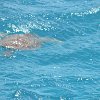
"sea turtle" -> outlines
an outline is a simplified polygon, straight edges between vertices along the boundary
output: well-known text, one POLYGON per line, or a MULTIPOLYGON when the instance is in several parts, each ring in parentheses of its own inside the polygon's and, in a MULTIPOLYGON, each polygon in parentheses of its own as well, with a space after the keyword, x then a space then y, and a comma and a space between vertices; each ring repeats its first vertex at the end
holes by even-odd
POLYGON ((7 54, 10 54, 11 52, 11 51, 16 50, 30 50, 34 49, 38 47, 40 47, 41 44, 45 42, 53 42, 57 41, 62 42, 54 38, 42 37, 39 36, 35 34, 34 35, 29 33, 26 34, 17 34, 7 35, 0 39, 0 46, 5 47, 12 50, 10 50, 10 53, 7 51, 7 54))

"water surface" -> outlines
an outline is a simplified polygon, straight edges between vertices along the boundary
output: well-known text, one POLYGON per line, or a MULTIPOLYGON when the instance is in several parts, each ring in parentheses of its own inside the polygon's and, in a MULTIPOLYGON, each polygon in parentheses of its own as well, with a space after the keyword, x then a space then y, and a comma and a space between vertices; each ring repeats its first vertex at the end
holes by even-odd
POLYGON ((34 51, 30 50, 26 51, 17 51, 10 57, 4 57, 3 55, 7 48, 0 47, 0 91, 1 89, 0 96, 0 100, 100 100, 100 1, 98 0, 67 0, 21 0, 0 0, 0 32, 10 34, 20 34, 29 33, 33 34, 35 33, 41 36, 45 36, 58 39, 63 41, 63 43, 48 43, 44 44, 39 48, 34 51))

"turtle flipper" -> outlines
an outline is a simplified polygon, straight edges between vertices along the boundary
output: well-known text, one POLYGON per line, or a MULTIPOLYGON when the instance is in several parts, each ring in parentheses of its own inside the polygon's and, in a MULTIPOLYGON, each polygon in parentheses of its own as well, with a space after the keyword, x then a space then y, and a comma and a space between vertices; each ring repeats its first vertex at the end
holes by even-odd
POLYGON ((3 56, 7 57, 11 57, 14 52, 13 50, 7 50, 3 52, 3 56))
POLYGON ((6 36, 7 35, 9 34, 0 32, 0 38, 2 38, 6 36))

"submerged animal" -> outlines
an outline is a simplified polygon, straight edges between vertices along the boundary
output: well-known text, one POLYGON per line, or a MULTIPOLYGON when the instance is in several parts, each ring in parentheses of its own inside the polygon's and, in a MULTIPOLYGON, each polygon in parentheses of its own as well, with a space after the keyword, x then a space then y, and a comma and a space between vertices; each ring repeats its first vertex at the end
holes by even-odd
POLYGON ((41 44, 45 42, 52 42, 59 41, 60 43, 60 41, 54 38, 42 37, 39 36, 34 34, 35 35, 31 34, 27 33, 29 34, 19 34, 7 35, 0 39, 0 46, 15 50, 29 50, 34 49, 38 47, 40 47, 41 44))

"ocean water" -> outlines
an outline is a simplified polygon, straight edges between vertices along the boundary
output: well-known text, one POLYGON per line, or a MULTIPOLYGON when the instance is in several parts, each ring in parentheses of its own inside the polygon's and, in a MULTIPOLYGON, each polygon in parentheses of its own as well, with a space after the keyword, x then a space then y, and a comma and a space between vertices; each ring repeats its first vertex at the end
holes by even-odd
POLYGON ((54 38, 64 41, 61 43, 48 43, 41 45, 41 47, 34 50, 15 51, 10 57, 6 57, 3 55, 7 48, 0 47, 0 100, 100 100, 100 0, 0 0, 0 32, 3 34, 18 34, 22 33, 22 34, 26 33, 37 34, 40 36, 54 38))

